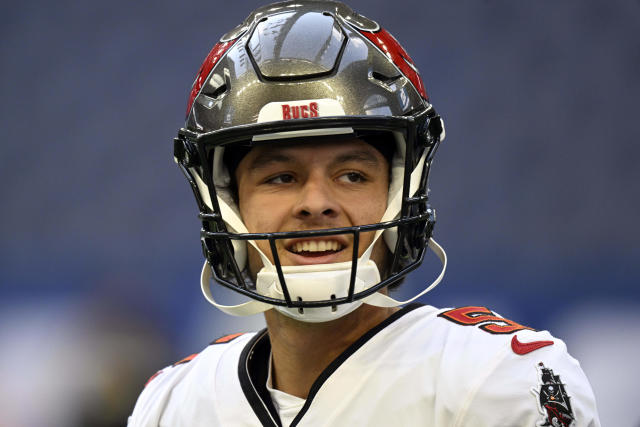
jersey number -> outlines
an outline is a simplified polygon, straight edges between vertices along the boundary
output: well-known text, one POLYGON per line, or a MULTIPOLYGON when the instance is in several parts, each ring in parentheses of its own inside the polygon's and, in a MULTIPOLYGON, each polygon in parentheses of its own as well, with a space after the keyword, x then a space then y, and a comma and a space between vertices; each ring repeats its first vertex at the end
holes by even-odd
POLYGON ((533 329, 504 318, 498 316, 486 307, 468 306, 449 310, 438 315, 438 316, 459 324, 467 326, 474 326, 479 325, 480 329, 493 334, 507 334, 526 329, 533 329))

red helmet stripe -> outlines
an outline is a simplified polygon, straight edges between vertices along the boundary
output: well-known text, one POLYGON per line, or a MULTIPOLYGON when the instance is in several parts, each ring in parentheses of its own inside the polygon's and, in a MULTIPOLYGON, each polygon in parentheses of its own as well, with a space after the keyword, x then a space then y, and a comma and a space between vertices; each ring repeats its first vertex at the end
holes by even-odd
POLYGON ((381 28, 378 32, 359 31, 378 47, 381 51, 387 55, 400 70, 411 82, 423 98, 428 101, 429 98, 422 80, 413 61, 408 54, 396 39, 386 30, 381 28))
POLYGON ((230 47, 234 44, 237 39, 228 41, 216 43, 203 62, 197 74, 191 89, 186 114, 188 116, 195 98, 200 91, 206 79, 214 66, 230 47))

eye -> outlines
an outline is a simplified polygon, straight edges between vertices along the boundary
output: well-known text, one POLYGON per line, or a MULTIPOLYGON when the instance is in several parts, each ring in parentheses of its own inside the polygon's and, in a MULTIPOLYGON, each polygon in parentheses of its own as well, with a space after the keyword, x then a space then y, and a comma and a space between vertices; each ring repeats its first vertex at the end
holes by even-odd
POLYGON ((357 183, 366 181, 366 179, 362 173, 352 171, 350 172, 345 173, 338 177, 338 180, 342 182, 353 183, 357 183))
POLYGON ((272 177, 267 179, 265 183, 272 184, 286 184, 294 182, 294 178, 292 174, 283 173, 272 177))

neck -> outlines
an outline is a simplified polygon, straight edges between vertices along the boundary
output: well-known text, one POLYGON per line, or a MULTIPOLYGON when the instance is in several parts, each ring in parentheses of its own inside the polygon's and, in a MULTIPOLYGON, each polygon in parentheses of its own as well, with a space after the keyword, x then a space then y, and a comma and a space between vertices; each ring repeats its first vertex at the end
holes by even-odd
POLYGON ((362 335, 394 313, 399 308, 382 308, 364 304, 358 309, 339 319, 322 323, 305 323, 290 318, 273 309, 264 313, 271 343, 273 360, 272 373, 273 387, 286 393, 306 399, 313 383, 327 366, 362 335))

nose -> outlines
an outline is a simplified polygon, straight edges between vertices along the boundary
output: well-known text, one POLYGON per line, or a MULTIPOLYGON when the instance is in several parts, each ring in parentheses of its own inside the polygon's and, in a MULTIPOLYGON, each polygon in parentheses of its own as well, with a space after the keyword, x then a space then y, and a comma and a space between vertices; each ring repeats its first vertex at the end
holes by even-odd
POLYGON ((309 177, 300 189, 299 197, 293 208, 293 213, 295 218, 320 222, 329 218, 334 218, 338 216, 340 208, 336 200, 331 191, 330 184, 326 179, 319 177, 309 177))

